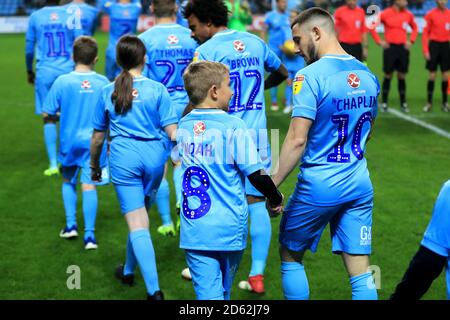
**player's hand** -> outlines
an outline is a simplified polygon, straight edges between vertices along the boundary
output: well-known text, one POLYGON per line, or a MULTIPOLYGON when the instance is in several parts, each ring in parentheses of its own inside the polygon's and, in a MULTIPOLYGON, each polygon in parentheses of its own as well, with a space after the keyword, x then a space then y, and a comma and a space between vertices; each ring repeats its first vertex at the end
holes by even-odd
POLYGON ((32 71, 28 71, 27 74, 27 80, 29 84, 34 84, 35 82, 35 73, 32 71))
POLYGON ((390 47, 389 45, 390 44, 385 41, 385 40, 381 40, 380 44, 383 49, 386 49, 390 47))
POLYGON ((101 182, 102 180, 102 172, 101 168, 97 167, 95 167, 91 166, 91 180, 94 182, 101 182))
POLYGON ((409 40, 407 40, 404 46, 406 50, 409 50, 411 48, 412 44, 409 40))
POLYGON ((266 207, 269 213, 270 217, 274 218, 275 217, 276 217, 282 213, 284 208, 283 205, 284 200, 284 196, 285 195, 281 194, 282 198, 282 200, 280 204, 276 205, 275 206, 270 203, 268 199, 266 201, 266 207))
POLYGON ((425 53, 424 55, 426 60, 429 61, 430 59, 430 53, 425 53))

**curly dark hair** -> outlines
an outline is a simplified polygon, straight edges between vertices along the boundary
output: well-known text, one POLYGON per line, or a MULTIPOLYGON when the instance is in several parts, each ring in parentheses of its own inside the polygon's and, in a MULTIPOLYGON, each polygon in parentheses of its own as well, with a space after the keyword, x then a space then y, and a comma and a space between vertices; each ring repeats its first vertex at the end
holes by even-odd
POLYGON ((195 15, 201 23, 212 23, 215 27, 222 26, 228 26, 228 9, 225 4, 223 0, 193 0, 188 3, 184 9, 183 14, 186 19, 192 15, 195 15))

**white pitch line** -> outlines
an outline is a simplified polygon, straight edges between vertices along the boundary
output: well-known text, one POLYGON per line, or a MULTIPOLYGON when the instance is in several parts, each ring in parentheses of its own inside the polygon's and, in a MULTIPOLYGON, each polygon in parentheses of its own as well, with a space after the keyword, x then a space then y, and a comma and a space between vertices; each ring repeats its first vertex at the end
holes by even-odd
POLYGON ((448 132, 442 129, 411 116, 406 115, 403 113, 397 110, 393 109, 388 109, 389 112, 402 119, 406 121, 410 122, 427 129, 433 132, 446 138, 450 139, 450 132, 448 132))

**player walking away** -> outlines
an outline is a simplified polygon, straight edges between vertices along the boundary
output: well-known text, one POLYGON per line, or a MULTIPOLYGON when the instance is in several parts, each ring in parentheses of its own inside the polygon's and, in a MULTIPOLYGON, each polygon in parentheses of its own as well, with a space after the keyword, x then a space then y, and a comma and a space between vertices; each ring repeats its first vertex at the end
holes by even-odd
MULTIPOLYGON (((292 31, 289 26, 284 29, 284 44, 282 48, 283 54, 283 63, 286 67, 289 73, 288 79, 286 80, 285 97, 285 107, 283 111, 284 114, 290 114, 292 110, 293 101, 292 86, 293 81, 297 72, 304 67, 304 59, 300 56, 299 56, 295 50, 295 45, 292 39, 292 31)), ((290 22, 293 23, 298 15, 298 13, 295 9, 290 12, 290 22)))
MULTIPOLYGON (((247 32, 241 32, 227 29, 228 16, 227 9, 223 2, 219 0, 194 0, 186 6, 185 15, 188 20, 192 34, 202 45, 198 47, 193 59, 221 62, 228 66, 234 94, 229 107, 229 113, 243 120, 254 133, 253 137, 266 171, 270 173, 271 161, 270 147, 268 140, 264 98, 264 89, 268 89, 278 85, 287 78, 287 70, 272 50, 258 37, 247 32), (271 73, 264 82, 264 71, 271 73)), ((252 265, 249 280, 253 292, 264 293, 264 288, 263 276, 271 238, 271 223, 264 202, 264 196, 246 180, 246 192, 250 215, 250 232, 252 244, 252 265)))
POLYGON ((141 3, 133 3, 129 0, 118 0, 116 1, 106 1, 101 9, 110 16, 110 26, 108 46, 106 52, 105 75, 111 82, 121 72, 116 62, 116 45, 120 37, 127 34, 135 34, 137 30, 137 25, 141 10, 141 3))
POLYGON ((436 0, 437 7, 429 11, 425 16, 426 25, 423 31, 422 38, 423 51, 426 61, 426 68, 430 71, 427 86, 427 103, 424 108, 424 112, 429 112, 432 108, 432 100, 435 83, 437 67, 440 67, 442 77, 441 81, 442 103, 442 111, 446 112, 450 112, 450 110, 447 98, 448 79, 450 67, 450 9, 447 8, 447 0, 436 0))
MULTIPOLYGON (((41 114, 44 102, 50 88, 58 76, 65 74, 73 70, 74 65, 71 57, 72 51, 72 47, 76 37, 82 34, 81 26, 77 26, 74 22, 74 15, 68 13, 65 6, 58 6, 58 0, 47 1, 50 5, 34 12, 29 19, 29 23, 26 35, 26 63, 28 83, 35 85, 35 113, 39 115, 41 114), (33 70, 33 62, 35 55, 35 46, 36 48, 36 74, 33 70)), ((57 163, 57 126, 56 128, 57 117, 48 117, 44 119, 44 139, 49 161, 49 168, 44 171, 45 176, 59 175, 59 169, 57 163)))
MULTIPOLYGON (((192 60, 197 44, 195 40, 190 37, 191 31, 187 28, 181 26, 175 23, 176 15, 176 6, 174 0, 154 0, 151 6, 151 11, 155 14, 156 20, 156 25, 139 36, 144 43, 147 51, 146 72, 146 76, 151 79, 160 82, 166 86, 171 97, 173 107, 177 115, 179 121, 189 100, 185 90, 182 77, 183 73, 187 66, 192 60)), ((173 236, 177 233, 171 218, 169 198, 169 185, 164 175, 160 186, 156 195, 156 202, 163 224, 157 229, 160 234, 173 236)), ((175 188, 177 204, 178 209, 180 205, 181 189, 181 171, 179 157, 177 153, 172 153, 172 161, 174 165, 173 178, 175 188)), ((169 149, 171 145, 170 138, 166 137, 169 149)))
POLYGON ((194 110, 180 120, 177 140, 182 160, 183 182, 183 202, 182 206, 180 247, 186 250, 186 260, 192 275, 193 285, 198 300, 230 300, 232 283, 239 266, 246 243, 248 228, 248 207, 245 197, 245 187, 243 178, 247 177, 254 186, 267 197, 269 205, 277 216, 281 211, 283 198, 268 175, 264 174, 264 166, 258 156, 257 149, 244 121, 227 113, 233 92, 230 87, 230 78, 228 68, 220 62, 201 61, 190 64, 184 75, 185 86, 194 110))
POLYGON ((377 294, 371 274, 368 270, 371 241, 373 190, 364 153, 377 110, 378 81, 366 66, 344 51, 337 40, 332 16, 325 10, 316 7, 303 11, 292 26, 293 39, 308 66, 298 72, 294 81, 294 104, 291 123, 280 153, 279 169, 272 179, 278 187, 300 161, 300 171, 295 189, 285 208, 280 224, 279 234, 283 293, 286 299, 309 299, 309 287, 303 263, 303 257, 306 250, 316 251, 320 237, 326 225, 330 223, 333 253, 341 255, 350 278, 353 299, 377 299, 377 294))
POLYGON ((349 54, 353 56, 360 61, 366 60, 368 52, 367 50, 368 46, 367 39, 367 29, 365 23, 365 13, 363 9, 357 5, 357 0, 346 0, 345 5, 343 5, 336 10, 334 14, 336 31, 338 35, 338 39, 343 49, 349 54))
POLYGON ((66 217, 66 227, 60 232, 60 237, 68 239, 78 236, 76 216, 77 200, 77 193, 76 188, 79 174, 82 191, 85 232, 84 237, 85 249, 97 249, 97 243, 94 232, 98 203, 96 188, 96 184, 106 184, 110 181, 106 162, 106 149, 102 150, 100 163, 103 179, 101 183, 94 183, 91 179, 91 171, 89 166, 90 156, 90 140, 93 130, 92 116, 94 112, 94 108, 101 95, 102 88, 110 82, 103 76, 93 71, 95 65, 98 60, 97 56, 98 50, 97 43, 92 37, 82 36, 75 41, 73 51, 73 57, 75 64, 75 70, 56 79, 51 88, 45 102, 42 112, 43 118, 55 117, 60 112, 60 146, 58 159, 62 166, 61 170, 63 177, 62 193, 66 217))
POLYGON ((392 300, 419 300, 428 290, 435 279, 441 274, 442 270, 446 267, 446 277, 447 297, 450 301, 450 179, 443 186, 436 201, 431 220, 425 232, 424 237, 418 250, 411 262, 401 281, 397 286, 391 297, 392 300))
POLYGON ((75 13, 75 23, 81 23, 82 29, 84 35, 92 36, 95 32, 97 26, 99 14, 99 9, 86 3, 85 0, 72 0, 74 1, 67 0, 62 0, 61 4, 67 4, 67 10, 71 13, 75 13))
MULTIPOLYGON (((262 39, 266 39, 266 32, 267 34, 267 41, 271 50, 281 59, 282 57, 282 53, 281 48, 283 44, 283 34, 286 27, 289 27, 289 14, 286 10, 287 5, 286 0, 276 0, 276 9, 268 13, 265 18, 264 25, 264 29, 261 35, 262 39)), ((271 103, 271 111, 277 111, 279 110, 277 94, 277 87, 273 87, 270 91, 271 103)))
POLYGON ((106 131, 109 130, 111 139, 110 158, 111 177, 120 203, 121 209, 129 228, 129 234, 127 246, 126 263, 116 268, 116 276, 124 283, 132 285, 134 281, 134 271, 138 263, 147 289, 147 299, 158 300, 164 299, 159 287, 154 250, 149 231, 149 222, 146 208, 150 208, 155 193, 161 181, 168 152, 161 131, 161 127, 174 140, 177 120, 167 89, 161 84, 142 76, 146 53, 145 46, 138 37, 130 35, 122 36, 117 45, 117 63, 123 69, 114 83, 105 87, 94 114, 94 131, 91 141, 91 165, 93 181, 100 181, 100 153, 105 139, 106 131))
POLYGON ((407 114, 409 110, 406 100, 406 75, 408 71, 410 48, 417 38, 418 30, 413 14, 406 8, 408 3, 407 0, 395 0, 392 6, 382 11, 380 17, 380 21, 384 26, 384 39, 382 41, 374 28, 370 31, 376 43, 382 46, 383 50, 383 67, 384 77, 382 87, 382 102, 381 111, 387 111, 388 107, 388 98, 393 71, 397 71, 398 84, 398 88, 400 99, 401 110, 407 114), (412 29, 409 41, 407 38, 407 25, 412 29))

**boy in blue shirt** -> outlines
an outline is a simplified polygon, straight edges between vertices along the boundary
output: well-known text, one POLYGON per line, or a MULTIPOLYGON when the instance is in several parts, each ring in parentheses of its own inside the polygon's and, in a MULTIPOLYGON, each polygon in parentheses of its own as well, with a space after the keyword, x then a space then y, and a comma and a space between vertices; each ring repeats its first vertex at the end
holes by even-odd
MULTIPOLYGON (((160 82, 168 89, 178 120, 180 119, 185 108, 189 101, 187 94, 184 88, 182 76, 185 69, 192 60, 197 44, 191 37, 191 31, 187 28, 175 23, 176 17, 176 7, 175 0, 154 0, 151 6, 151 10, 155 17, 155 26, 140 35, 139 38, 144 42, 147 51, 146 72, 146 76, 151 79, 160 82)), ((160 234, 171 236, 175 235, 176 231, 171 218, 169 198, 169 186, 165 175, 157 192, 155 201, 163 223, 157 230, 160 234)), ((172 155, 173 171, 173 180, 176 194, 177 208, 179 208, 181 193, 181 171, 179 159, 172 155)))
MULTIPOLYGON (((69 13, 66 6, 58 6, 58 0, 47 1, 49 5, 36 11, 30 16, 28 28, 26 34, 26 65, 28 76, 28 83, 35 85, 35 113, 39 115, 42 113, 43 104, 50 88, 58 76, 72 71, 74 66, 71 57, 73 43, 77 36, 82 35, 81 25, 76 23, 76 17, 74 12, 69 13), (36 75, 33 69, 33 62, 35 55, 35 46, 36 48, 36 75)), ((57 130, 56 123, 58 119, 57 116, 44 118, 44 139, 49 161, 49 168, 44 171, 44 175, 49 176, 60 174, 57 163, 57 130)))
POLYGON ((183 180, 182 178, 183 200, 181 207, 181 226, 180 247, 186 250, 186 260, 191 273, 195 292, 199 300, 230 300, 231 286, 246 245, 247 234, 248 206, 246 201, 244 180, 246 176, 256 189, 267 197, 269 205, 275 216, 281 212, 283 198, 269 177, 264 174, 264 167, 258 155, 256 147, 244 121, 227 113, 232 93, 228 68, 223 64, 218 62, 202 61, 190 64, 183 77, 193 110, 180 120, 177 135, 177 143, 182 161, 183 180))
MULTIPOLYGON (((192 35, 202 44, 198 47, 194 56, 194 60, 204 60, 221 62, 229 67, 234 93, 229 105, 229 113, 244 120, 247 126, 252 132, 253 139, 266 171, 269 172, 271 167, 271 155, 268 137, 264 91, 278 85, 287 78, 287 70, 280 60, 262 39, 250 33, 228 29, 228 9, 222 0, 193 0, 187 4, 184 13, 188 20, 192 35), (264 79, 266 71, 270 74, 264 79)), ((264 282, 264 272, 270 244, 271 234, 271 225, 264 202, 264 196, 247 181, 246 190, 250 216, 250 233, 252 244, 252 263, 248 278, 248 282, 252 292, 260 294, 265 293, 264 282)))
MULTIPOLYGON (((98 50, 96 41, 92 37, 83 36, 74 41, 73 58, 76 65, 74 71, 58 77, 52 86, 44 104, 43 113, 44 119, 60 113, 60 140, 59 161, 62 166, 61 170, 64 180, 62 187, 62 193, 66 215, 66 225, 59 236, 67 239, 78 236, 76 218, 77 196, 76 188, 79 174, 83 193, 83 210, 85 226, 85 233, 84 237, 85 249, 97 249, 97 243, 94 233, 98 202, 95 184, 91 179, 91 174, 89 166, 90 156, 90 140, 93 130, 92 117, 96 103, 100 97, 102 88, 110 82, 105 77, 93 71, 95 65, 98 60, 97 54, 98 50)), ((102 156, 103 178, 102 184, 108 183, 108 171, 106 167, 106 150, 103 150, 102 156)))

